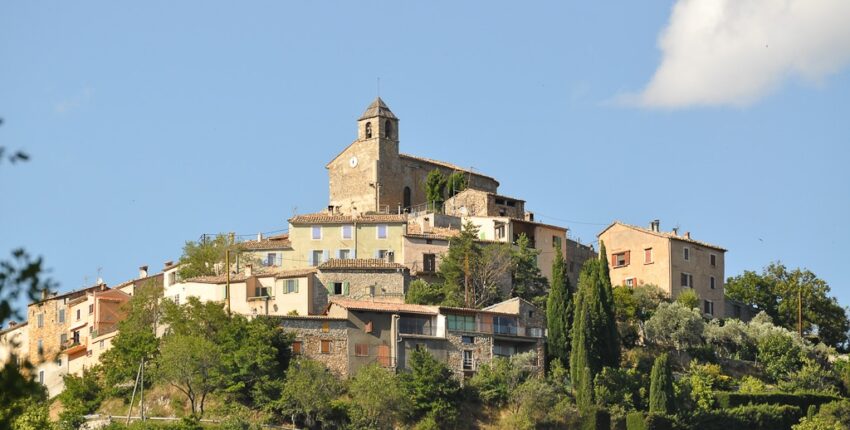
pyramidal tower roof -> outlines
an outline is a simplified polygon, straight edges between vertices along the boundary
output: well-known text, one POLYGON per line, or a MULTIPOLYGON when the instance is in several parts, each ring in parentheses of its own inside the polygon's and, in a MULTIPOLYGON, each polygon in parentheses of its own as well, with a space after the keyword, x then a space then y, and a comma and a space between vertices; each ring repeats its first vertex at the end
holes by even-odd
POLYGON ((378 96, 366 109, 358 120, 376 117, 381 117, 393 119, 398 119, 391 111, 384 101, 378 96))

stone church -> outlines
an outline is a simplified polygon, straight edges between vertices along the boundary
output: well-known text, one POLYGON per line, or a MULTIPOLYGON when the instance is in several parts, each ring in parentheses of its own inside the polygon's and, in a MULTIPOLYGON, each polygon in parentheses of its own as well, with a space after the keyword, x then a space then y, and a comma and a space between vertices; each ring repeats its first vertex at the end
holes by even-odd
POLYGON ((458 171, 466 175, 469 188, 496 194, 499 182, 495 179, 449 163, 399 153, 399 120, 379 96, 367 108, 358 121, 358 138, 326 165, 329 176, 329 208, 342 213, 359 213, 374 212, 395 213, 408 211, 426 203, 425 185, 426 177, 432 170, 437 169, 447 176, 458 171))

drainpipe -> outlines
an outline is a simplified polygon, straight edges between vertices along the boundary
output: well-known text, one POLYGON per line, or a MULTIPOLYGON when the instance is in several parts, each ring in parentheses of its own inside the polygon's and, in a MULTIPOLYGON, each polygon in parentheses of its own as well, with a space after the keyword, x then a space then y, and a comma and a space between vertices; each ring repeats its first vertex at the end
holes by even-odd
POLYGON ((354 250, 354 253, 353 258, 359 258, 358 253, 357 236, 358 238, 357 227, 357 223, 356 218, 355 218, 353 226, 354 250))
POLYGON ((390 346, 391 350, 390 352, 391 366, 398 370, 399 366, 398 361, 398 345, 402 340, 399 335, 398 330, 398 321, 401 317, 397 314, 393 314, 391 318, 391 335, 392 341, 390 346))

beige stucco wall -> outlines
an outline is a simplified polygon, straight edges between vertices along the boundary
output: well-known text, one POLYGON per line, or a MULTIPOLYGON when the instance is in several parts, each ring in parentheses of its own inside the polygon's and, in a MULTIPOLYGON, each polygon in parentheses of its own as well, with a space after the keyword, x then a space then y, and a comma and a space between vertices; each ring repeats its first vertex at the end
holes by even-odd
POLYGON ((402 223, 395 223, 387 224, 387 238, 381 240, 377 236, 377 224, 360 224, 353 228, 352 239, 342 239, 342 224, 322 224, 322 238, 318 240, 312 240, 312 225, 290 225, 290 239, 293 248, 291 261, 285 261, 285 268, 299 268, 310 267, 311 254, 315 250, 326 250, 328 258, 337 258, 340 249, 351 249, 351 258, 375 258, 375 252, 382 249, 394 251, 394 258, 397 263, 402 257, 402 237, 406 230, 406 225, 402 223))
POLYGON ((435 254, 436 268, 438 271, 442 260, 443 254, 448 251, 449 240, 445 239, 427 239, 419 237, 404 236, 403 241, 402 264, 408 267, 413 275, 423 271, 424 267, 424 254, 435 254))
POLYGON ((0 336, 0 369, 9 361, 10 357, 14 356, 19 360, 24 360, 28 358, 29 346, 29 332, 27 324, 19 324, 19 325, 7 331, 0 336))
POLYGON ((264 287, 269 288, 271 296, 267 299, 254 297, 255 292, 250 290, 245 282, 231 285, 231 308, 233 312, 248 316, 261 315, 288 315, 292 310, 303 316, 312 314, 310 299, 311 291, 314 287, 313 275, 288 278, 298 281, 298 292, 284 293, 286 279, 277 279, 273 277, 256 277, 257 281, 264 287))
MULTIPOLYGON (((212 301, 219 301, 223 302, 225 299, 225 284, 217 284, 194 282, 177 282, 179 283, 166 285, 163 297, 173 299, 179 304, 185 304, 189 296, 197 297, 201 302, 212 301)), ((244 286, 244 282, 241 284, 244 286)))
MULTIPOLYGON (((679 240, 671 240, 672 254, 673 291, 675 296, 682 292, 681 281, 681 272, 692 274, 693 282, 693 287, 699 297, 703 300, 708 300, 714 303, 714 316, 722 318, 725 314, 724 285, 724 253, 718 250, 679 240), (716 266, 710 266, 710 254, 716 255, 716 266), (689 248, 689 260, 684 260, 684 251, 685 247, 689 248), (710 289, 710 279, 713 275, 715 279, 715 289, 710 289)), ((702 301, 699 310, 704 310, 702 301)))

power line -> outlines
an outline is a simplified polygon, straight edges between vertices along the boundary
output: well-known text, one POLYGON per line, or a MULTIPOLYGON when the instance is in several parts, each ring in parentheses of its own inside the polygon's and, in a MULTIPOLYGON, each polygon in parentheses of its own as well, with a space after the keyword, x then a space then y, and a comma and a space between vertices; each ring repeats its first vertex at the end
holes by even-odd
POLYGON ((568 220, 550 216, 536 212, 535 213, 536 215, 545 218, 568 223, 575 224, 591 225, 606 226, 611 223, 606 223, 590 222, 582 221, 568 220))

